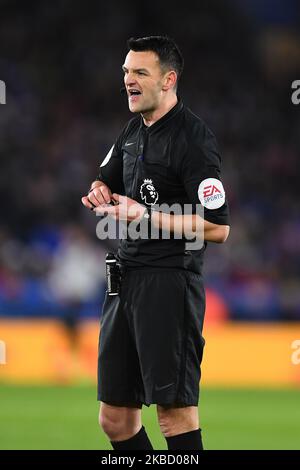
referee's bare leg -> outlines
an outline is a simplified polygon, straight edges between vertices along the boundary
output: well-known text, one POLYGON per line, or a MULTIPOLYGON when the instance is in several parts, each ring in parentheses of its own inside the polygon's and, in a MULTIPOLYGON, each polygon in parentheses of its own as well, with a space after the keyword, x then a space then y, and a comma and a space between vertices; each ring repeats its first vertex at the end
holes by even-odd
POLYGON ((161 431, 166 439, 169 450, 203 450, 201 434, 201 430, 199 427, 199 423, 198 406, 184 406, 177 404, 179 405, 173 405, 165 406, 157 405, 157 410, 158 420, 161 431))
POLYGON ((142 406, 138 404, 130 406, 117 406, 102 402, 100 403, 99 424, 111 442, 113 449, 118 450, 149 450, 153 449, 150 441, 142 424, 141 415, 141 410, 142 406))

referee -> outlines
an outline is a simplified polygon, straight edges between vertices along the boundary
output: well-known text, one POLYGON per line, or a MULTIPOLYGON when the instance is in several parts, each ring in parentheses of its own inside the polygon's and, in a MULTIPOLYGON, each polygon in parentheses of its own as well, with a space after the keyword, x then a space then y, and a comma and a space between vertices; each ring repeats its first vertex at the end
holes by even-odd
POLYGON ((139 224, 146 223, 148 228, 158 230, 159 237, 135 237, 128 236, 120 241, 117 256, 121 269, 121 287, 118 295, 106 297, 103 308, 99 346, 98 379, 98 398, 101 402, 99 422, 115 450, 150 450, 152 446, 141 421, 141 405, 156 404, 158 421, 169 450, 203 450, 198 414, 200 367, 205 342, 202 335, 205 306, 205 297, 202 275, 203 254, 208 241, 220 243, 225 242, 229 233, 228 208, 220 175, 220 157, 214 135, 202 120, 187 108, 177 94, 178 81, 183 69, 183 57, 172 39, 162 35, 128 40, 128 52, 123 67, 125 87, 130 111, 137 114, 126 125, 100 167, 100 171, 87 196, 82 197, 82 204, 101 215, 108 214, 128 225, 133 221, 139 224), (191 207, 190 213, 173 213, 158 208, 162 204, 167 206, 191 207), (194 240, 201 238, 202 232, 204 242, 195 248, 186 240, 194 234, 194 240), (170 230, 170 237, 161 236, 166 229, 170 230))

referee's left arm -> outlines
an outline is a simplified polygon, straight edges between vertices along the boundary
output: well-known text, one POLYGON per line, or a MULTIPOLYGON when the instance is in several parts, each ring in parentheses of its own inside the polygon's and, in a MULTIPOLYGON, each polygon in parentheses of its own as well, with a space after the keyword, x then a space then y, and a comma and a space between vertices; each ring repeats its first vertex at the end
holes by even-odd
POLYGON ((226 225, 216 224, 205 220, 197 214, 177 215, 170 214, 157 211, 152 211, 151 223, 157 228, 164 230, 169 230, 173 233, 180 234, 180 235, 184 234, 187 238, 191 239, 194 237, 206 241, 218 243, 223 243, 227 240, 230 230, 230 226, 226 225))
MULTIPOLYGON (((196 126, 188 137, 187 149, 181 163, 180 172, 180 176, 183 182, 187 196, 193 207, 193 228, 199 236, 199 230, 195 226, 200 227, 200 237, 202 233, 205 241, 210 241, 220 243, 225 242, 229 234, 230 229, 229 210, 226 194, 221 179, 221 158, 216 138, 209 128, 202 122, 200 126, 196 126)), ((187 214, 186 218, 191 217, 187 214)))

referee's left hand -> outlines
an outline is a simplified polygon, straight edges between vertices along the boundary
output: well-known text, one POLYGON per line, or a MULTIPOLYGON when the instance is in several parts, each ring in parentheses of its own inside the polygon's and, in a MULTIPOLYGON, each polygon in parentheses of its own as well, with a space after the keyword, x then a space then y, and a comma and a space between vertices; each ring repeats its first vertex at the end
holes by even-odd
POLYGON ((145 211, 145 206, 132 199, 131 198, 114 193, 111 198, 118 204, 104 207, 99 206, 94 209, 97 215, 104 215, 108 214, 113 218, 117 220, 122 220, 130 222, 134 220, 138 223, 141 219, 145 211))

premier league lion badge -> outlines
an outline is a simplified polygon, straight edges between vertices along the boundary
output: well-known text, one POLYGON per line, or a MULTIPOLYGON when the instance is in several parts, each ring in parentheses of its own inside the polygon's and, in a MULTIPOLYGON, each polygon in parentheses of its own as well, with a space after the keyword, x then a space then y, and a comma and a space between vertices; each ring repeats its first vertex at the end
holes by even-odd
POLYGON ((156 204, 157 201, 159 196, 158 193, 155 188, 151 179, 144 179, 144 181, 140 188, 141 199, 148 205, 152 205, 156 204))

